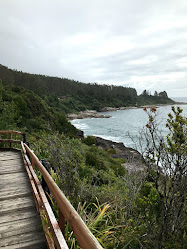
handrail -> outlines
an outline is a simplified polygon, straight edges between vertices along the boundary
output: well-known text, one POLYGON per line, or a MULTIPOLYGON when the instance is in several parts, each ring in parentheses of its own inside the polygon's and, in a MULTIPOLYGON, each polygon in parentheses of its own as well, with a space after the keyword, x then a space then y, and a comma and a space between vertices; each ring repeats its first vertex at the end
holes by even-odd
MULTIPOLYGON (((68 247, 63 236, 65 228, 65 219, 74 233, 77 240, 82 249, 101 249, 103 248, 95 237, 88 228, 82 219, 74 208, 67 199, 63 193, 54 181, 51 176, 30 148, 23 142, 19 140, 13 140, 12 137, 13 134, 22 135, 25 141, 25 135, 18 131, 6 130, 8 131, 0 131, 0 134, 9 134, 11 138, 7 139, 0 139, 0 142, 6 143, 10 143, 10 148, 12 148, 12 143, 20 143, 22 148, 24 164, 29 178, 34 195, 38 211, 42 217, 42 213, 44 209, 52 232, 55 243, 58 249, 68 249, 68 247), (59 218, 58 222, 57 222, 50 205, 47 199, 43 189, 38 179, 34 170, 35 165, 39 170, 43 177, 58 206, 59 210, 59 218)), ((54 249, 53 243, 51 239, 49 234, 47 234, 46 237, 47 242, 50 249, 54 249)), ((49 233, 48 229, 44 226, 45 233, 49 233)))
POLYGON ((17 140, 13 139, 13 134, 18 135, 19 135, 23 136, 23 140, 25 140, 25 134, 18 131, 12 130, 1 130, 0 132, 0 136, 1 135, 9 134, 9 139, 1 139, 0 137, 0 143, 10 143, 10 148, 13 148, 13 143, 19 143, 20 145, 21 141, 22 140, 17 140))
POLYGON ((20 131, 8 130, 2 130, 1 129, 0 134, 16 134, 21 135, 24 133, 18 132, 20 131))
POLYGON ((31 159, 33 167, 36 165, 42 175, 50 190, 50 191, 55 199, 59 209, 60 210, 62 214, 62 219, 64 215, 64 217, 67 221, 70 227, 73 231, 78 242, 82 249, 101 249, 103 248, 95 237, 88 228, 77 212, 67 199, 63 193, 57 185, 53 180, 51 176, 48 172, 44 167, 36 156, 26 144, 23 144, 24 147, 31 159))

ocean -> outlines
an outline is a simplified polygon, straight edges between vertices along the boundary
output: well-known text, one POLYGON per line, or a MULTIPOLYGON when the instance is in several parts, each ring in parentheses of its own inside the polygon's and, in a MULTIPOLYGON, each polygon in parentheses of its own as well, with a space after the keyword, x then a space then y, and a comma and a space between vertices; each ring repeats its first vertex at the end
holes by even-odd
MULTIPOLYGON (((102 118, 80 119, 75 119, 70 122, 77 128, 83 131, 85 136, 91 135, 101 137, 105 139, 114 141, 115 142, 123 142, 125 146, 135 148, 135 144, 129 136, 128 133, 130 133, 133 138, 136 139, 139 132, 146 124, 148 120, 147 113, 140 108, 138 109, 133 109, 121 110, 109 112, 101 112, 103 114, 111 116, 111 118, 102 118)), ((165 126, 166 121, 168 117, 167 116, 168 113, 171 112, 171 106, 160 106, 157 110, 157 118, 164 133, 167 134, 168 132, 165 126)), ((183 116, 187 116, 187 105, 177 105, 183 109, 183 116)))
POLYGON ((177 102, 183 102, 187 103, 187 97, 171 97, 171 99, 177 102))

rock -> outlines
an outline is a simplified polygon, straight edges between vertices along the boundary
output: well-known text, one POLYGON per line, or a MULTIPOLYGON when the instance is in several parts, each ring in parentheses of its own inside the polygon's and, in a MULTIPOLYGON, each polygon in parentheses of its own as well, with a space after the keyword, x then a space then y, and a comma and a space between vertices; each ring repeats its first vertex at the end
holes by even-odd
POLYGON ((100 110, 101 112, 114 111, 119 110, 119 108, 107 107, 105 107, 100 110))
POLYGON ((94 110, 85 110, 87 111, 83 111, 77 114, 68 114, 67 117, 69 120, 78 119, 93 118, 109 118, 111 117, 106 115, 100 114, 94 110))
POLYGON ((146 168, 143 162, 143 159, 141 154, 136 150, 132 148, 126 147, 123 143, 119 143, 104 139, 99 137, 95 137, 95 141, 97 146, 103 149, 114 149, 116 152, 116 154, 112 154, 111 157, 114 158, 122 158, 127 160, 127 163, 122 164, 128 171, 133 172, 140 171, 144 171, 146 168))
POLYGON ((129 162, 122 164, 129 173, 144 172, 145 172, 146 169, 145 164, 141 163, 143 162, 135 163, 127 163, 129 162))
POLYGON ((132 109, 136 109, 139 107, 135 106, 129 106, 127 107, 120 107, 116 108, 112 107, 105 107, 101 109, 100 108, 100 112, 105 112, 112 111, 123 110, 132 109))
POLYGON ((84 132, 82 130, 78 130, 75 135, 75 137, 82 138, 84 138, 84 132))

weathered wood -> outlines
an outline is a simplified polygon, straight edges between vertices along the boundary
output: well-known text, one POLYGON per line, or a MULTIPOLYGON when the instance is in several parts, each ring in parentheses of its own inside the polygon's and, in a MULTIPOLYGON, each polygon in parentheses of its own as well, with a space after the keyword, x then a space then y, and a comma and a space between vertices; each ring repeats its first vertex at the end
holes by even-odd
POLYGON ((2 130, 4 131, 0 131, 0 134, 7 134, 12 133, 13 134, 22 135, 22 133, 18 131, 10 130, 2 130))
POLYGON ((21 234, 26 233, 33 231, 37 231, 41 232, 42 230, 41 223, 39 220, 33 219, 31 219, 27 218, 29 219, 18 220, 6 223, 0 224, 0 231, 1 237, 0 239, 21 234))
MULTIPOLYGON (((43 220, 44 215, 43 210, 44 212, 42 205, 42 201, 38 193, 37 186, 35 183, 34 179, 30 171, 29 166, 33 169, 28 160, 27 156, 26 155, 26 150, 23 149, 24 157, 24 162, 25 168, 29 177, 29 178, 33 192, 35 199, 36 206, 39 213, 43 220), (26 159, 26 157, 27 158, 27 162, 26 159)), ((55 249, 55 247, 53 239, 51 238, 50 231, 46 222, 43 222, 43 227, 45 234, 45 236, 47 243, 49 249, 55 249)), ((23 147, 23 142, 22 145, 23 147)), ((40 184, 39 181, 38 183, 40 184)))
POLYGON ((10 187, 11 189, 11 185, 13 187, 20 186, 22 184, 27 184, 29 187, 28 183, 29 185, 29 180, 26 174, 24 173, 26 172, 21 172, 17 173, 16 171, 16 173, 0 175, 0 190, 1 190, 5 188, 10 187))
POLYGON ((2 200, 13 199, 22 197, 31 196, 32 196, 32 190, 29 188, 25 188, 25 186, 21 186, 23 187, 11 188, 13 189, 8 188, 10 189, 5 189, 4 191, 0 191, 0 201, 2 200))
POLYGON ((5 154, 1 153, 0 156, 0 157, 2 161, 5 160, 14 160, 18 158, 22 159, 21 158, 21 155, 18 153, 13 154, 11 153, 12 154, 4 153, 5 154))
POLYGON ((64 236, 65 234, 65 218, 63 214, 59 208, 58 212, 59 210, 59 215, 58 220, 59 226, 64 236))
POLYGON ((20 210, 16 211, 18 212, 9 213, 2 215, 0 220, 0 224, 7 223, 9 222, 21 220, 29 218, 35 219, 35 217, 38 217, 38 214, 36 209, 30 208, 32 209, 20 210))
MULTIPOLYGON (((10 133, 9 135, 9 139, 12 140, 12 135, 14 134, 10 133)), ((13 146, 11 141, 10 144, 10 148, 14 147, 13 146)))
POLYGON ((0 152, 0 248, 11 249, 15 249, 22 248, 26 249, 31 248, 37 249, 47 248, 46 243, 45 237, 43 231, 41 222, 40 217, 37 211, 29 179, 22 160, 21 159, 21 152, 9 151, 4 150, 0 152))
POLYGON ((1 238, 0 243, 0 247, 4 247, 17 244, 21 244, 22 242, 26 242, 31 241, 38 240, 43 243, 45 240, 43 236, 43 231, 41 232, 36 231, 32 231, 28 233, 23 233, 18 236, 17 235, 3 238, 1 238))
POLYGON ((15 198, 13 202, 12 199, 5 200, 1 200, 0 205, 0 215, 2 215, 9 212, 17 212, 18 210, 29 209, 31 207, 35 208, 35 203, 32 195, 28 197, 23 197, 15 198))
MULTIPOLYGON (((48 249, 47 245, 46 247, 46 243, 43 239, 39 239, 37 240, 32 240, 24 242, 21 243, 8 246, 8 244, 5 248, 6 249, 48 249)), ((3 248, 5 247, 1 248, 3 249, 3 248)))
POLYGON ((21 142, 21 140, 5 139, 0 139, 0 143, 16 143, 20 144, 21 142))
POLYGON ((10 174, 18 172, 21 173, 19 172, 23 172, 26 170, 21 166, 20 165, 16 167, 13 167, 17 165, 10 165, 12 166, 6 165, 0 165, 0 175, 5 174, 10 174))
POLYGON ((33 167, 30 162, 27 156, 25 154, 25 159, 28 167, 31 173, 39 194, 41 200, 43 205, 48 222, 50 225, 51 231, 53 235, 54 240, 57 247, 57 248, 62 249, 68 249, 68 247, 62 233, 60 228, 57 222, 53 212, 49 203, 47 199, 43 189, 34 171, 33 167))
POLYGON ((21 159, 21 157, 18 153, 18 155, 6 154, 8 153, 4 154, 0 154, 0 157, 1 161, 12 160, 21 159))

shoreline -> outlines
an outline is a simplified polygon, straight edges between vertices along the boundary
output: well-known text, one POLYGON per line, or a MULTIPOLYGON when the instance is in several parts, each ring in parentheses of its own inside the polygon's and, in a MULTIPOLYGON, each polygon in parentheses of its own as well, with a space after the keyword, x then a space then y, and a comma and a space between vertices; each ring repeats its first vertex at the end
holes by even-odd
POLYGON ((122 164, 122 165, 129 173, 144 172, 146 171, 146 166, 144 162, 143 163, 143 158, 140 152, 130 147, 126 147, 123 142, 115 142, 111 140, 105 139, 98 136, 91 136, 95 138, 95 144, 97 147, 107 151, 109 151, 110 150, 114 152, 110 154, 110 157, 114 159, 120 159, 118 158, 124 159, 127 161, 123 163, 122 164))
POLYGON ((101 111, 91 110, 87 110, 76 113, 73 113, 67 114, 67 119, 70 120, 80 119, 95 118, 110 118, 111 116, 103 114, 101 113, 104 112, 110 112, 122 110, 135 109, 142 109, 146 107, 147 108, 152 108, 150 107, 158 108, 162 106, 166 106, 181 105, 187 105, 187 103, 183 102, 176 102, 172 104, 161 104, 147 105, 137 106, 119 107, 105 107, 100 110, 101 111))

